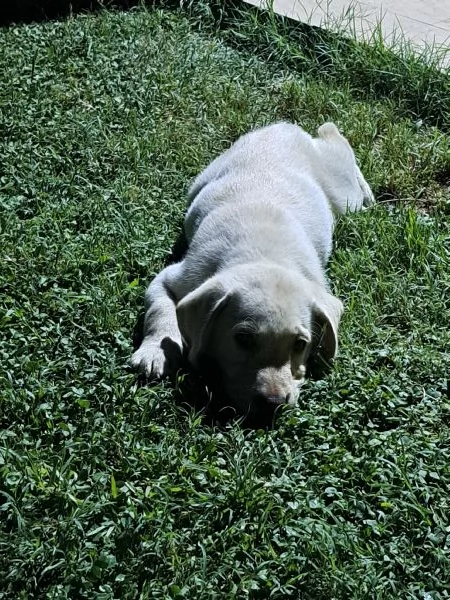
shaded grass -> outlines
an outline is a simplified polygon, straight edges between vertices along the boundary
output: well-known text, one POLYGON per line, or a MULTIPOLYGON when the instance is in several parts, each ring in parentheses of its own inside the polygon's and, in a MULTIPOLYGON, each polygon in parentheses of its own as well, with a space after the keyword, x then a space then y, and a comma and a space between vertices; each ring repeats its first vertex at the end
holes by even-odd
POLYGON ((367 30, 364 43, 348 34, 352 29, 352 8, 350 4, 347 14, 333 20, 329 16, 330 28, 322 29, 281 17, 273 12, 270 0, 266 1, 267 9, 250 8, 239 0, 199 2, 192 0, 187 3, 200 30, 205 30, 205 22, 212 28, 218 29, 223 39, 238 49, 251 53, 282 68, 288 68, 298 73, 308 73, 330 83, 350 86, 353 94, 364 99, 393 99, 400 115, 407 114, 416 119, 421 119, 432 125, 438 125, 448 132, 450 108, 450 91, 448 59, 449 51, 447 46, 424 45, 420 51, 398 30, 390 43, 386 43, 380 23, 367 30))
POLYGON ((360 72, 325 78, 313 67, 296 70, 275 47, 271 62, 229 45, 215 31, 203 4, 203 34, 197 14, 153 10, 75 18, 66 22, 16 27, 1 31, 0 194, 1 267, 0 272, 0 497, 0 598, 409 598, 448 598, 450 449, 449 352, 450 223, 448 186, 449 146, 442 119, 427 117, 428 105, 420 103, 414 119, 405 101, 409 87, 378 96, 375 88, 362 95, 360 72), (206 427, 199 414, 175 402, 176 392, 167 384, 140 388, 125 366, 131 351, 132 332, 148 279, 162 267, 179 232, 188 182, 207 162, 247 129, 283 118, 300 121, 311 133, 325 120, 334 119, 349 138, 381 204, 374 209, 339 220, 329 277, 347 307, 342 325, 340 358, 329 378, 306 384, 298 408, 282 412, 275 431, 244 431, 237 425, 206 427))

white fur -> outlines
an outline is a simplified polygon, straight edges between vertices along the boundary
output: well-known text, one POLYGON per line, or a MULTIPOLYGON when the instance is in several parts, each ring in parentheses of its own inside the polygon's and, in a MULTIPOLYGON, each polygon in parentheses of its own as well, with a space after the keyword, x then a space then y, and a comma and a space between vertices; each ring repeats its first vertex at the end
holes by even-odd
POLYGON ((189 248, 183 261, 165 268, 151 283, 146 294, 146 311, 142 346, 132 355, 131 364, 148 374, 159 377, 176 370, 181 357, 182 339, 189 350, 189 360, 195 366, 201 366, 203 356, 214 360, 222 373, 224 388, 242 410, 257 409, 259 403, 277 404, 297 401, 299 385, 304 378, 306 361, 318 331, 322 331, 322 351, 326 359, 331 361, 337 352, 337 332, 343 304, 328 291, 325 269, 332 248, 333 214, 359 210, 373 202, 373 194, 358 167, 351 146, 331 122, 318 128, 318 138, 313 138, 299 127, 288 123, 279 123, 252 132, 242 137, 199 175, 189 190, 190 206, 184 221, 189 248))

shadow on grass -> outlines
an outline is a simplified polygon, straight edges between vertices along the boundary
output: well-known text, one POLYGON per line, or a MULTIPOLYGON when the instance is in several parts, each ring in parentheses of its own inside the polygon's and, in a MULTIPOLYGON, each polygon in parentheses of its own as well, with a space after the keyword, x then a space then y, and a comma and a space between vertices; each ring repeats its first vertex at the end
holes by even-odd
POLYGON ((9 2, 3 2, 0 7, 0 25, 4 26, 13 23, 27 23, 63 18, 82 12, 96 12, 105 8, 117 8, 128 9, 140 3, 138 0, 106 0, 102 2, 98 0, 13 0, 9 2))
MULTIPOLYGON (((14 23, 27 23, 66 18, 81 13, 95 13, 106 9, 129 10, 137 6, 143 5, 152 8, 179 9, 183 4, 182 0, 11 0, 13 1, 0 3, 0 27, 14 23)), ((222 0, 214 0, 209 2, 212 7, 212 13, 218 13, 222 8, 222 0)), ((236 0, 235 4, 239 4, 239 0, 236 0)))
MULTIPOLYGON (((243 428, 256 429, 271 429, 274 425, 276 415, 275 411, 266 410, 259 413, 246 416, 240 415, 230 400, 223 392, 223 387, 219 370, 212 363, 204 367, 201 372, 194 370, 188 362, 187 357, 183 355, 182 366, 176 374, 168 379, 174 390, 175 401, 178 405, 187 407, 202 415, 202 420, 205 425, 223 427, 233 422, 240 423, 243 428)), ((139 317, 135 327, 133 343, 135 350, 139 347, 142 337, 144 312, 139 317)), ((142 374, 137 374, 138 385, 144 386, 151 385, 157 381, 142 374)))

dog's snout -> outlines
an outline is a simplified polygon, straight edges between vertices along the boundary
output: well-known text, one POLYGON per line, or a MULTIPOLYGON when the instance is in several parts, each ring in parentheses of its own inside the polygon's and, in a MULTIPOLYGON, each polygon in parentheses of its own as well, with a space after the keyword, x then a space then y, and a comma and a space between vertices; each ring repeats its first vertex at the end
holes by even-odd
POLYGON ((287 403, 289 402, 288 396, 284 396, 272 395, 271 396, 267 396, 266 401, 267 401, 269 405, 276 406, 287 403))
POLYGON ((277 407, 277 406, 289 403, 290 399, 290 394, 284 395, 274 395, 258 394, 257 397, 258 400, 272 407, 277 407))

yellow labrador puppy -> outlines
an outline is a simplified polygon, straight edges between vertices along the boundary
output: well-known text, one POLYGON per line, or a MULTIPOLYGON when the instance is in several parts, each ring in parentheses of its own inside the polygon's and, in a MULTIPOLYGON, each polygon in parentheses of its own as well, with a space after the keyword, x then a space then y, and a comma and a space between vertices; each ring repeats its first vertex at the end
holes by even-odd
POLYGON ((189 246, 185 259, 164 269, 147 288, 143 342, 131 359, 131 364, 149 376, 161 377, 177 369, 183 346, 187 349, 189 362, 200 369, 205 358, 217 366, 225 392, 243 413, 265 408, 297 401, 300 383, 304 380, 307 358, 317 344, 325 360, 331 362, 336 355, 338 344, 338 327, 343 305, 329 290, 324 271, 332 248, 333 214, 359 210, 373 202, 373 194, 357 165, 349 143, 332 123, 322 124, 315 139, 295 124, 279 123, 245 134, 200 174, 189 191, 190 207, 185 218, 185 231, 189 246))

